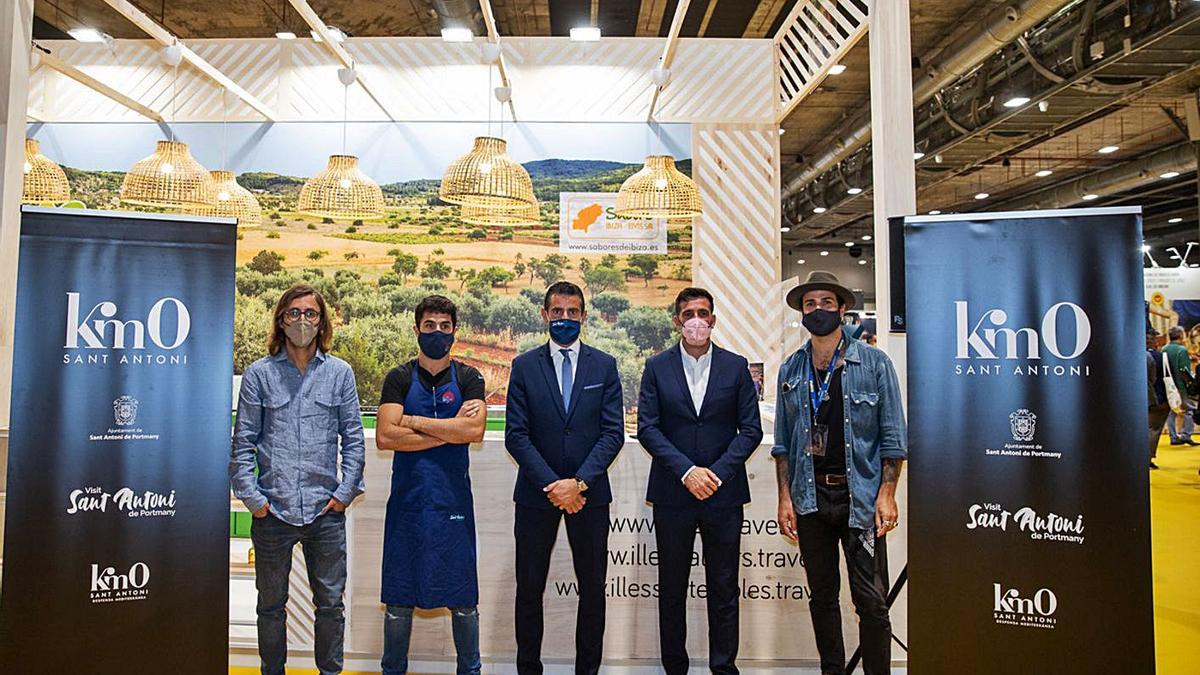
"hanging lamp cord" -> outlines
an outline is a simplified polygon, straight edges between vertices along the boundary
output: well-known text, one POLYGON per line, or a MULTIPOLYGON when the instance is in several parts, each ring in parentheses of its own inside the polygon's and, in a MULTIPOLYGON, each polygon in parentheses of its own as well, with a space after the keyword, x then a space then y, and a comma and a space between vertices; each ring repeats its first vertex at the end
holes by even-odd
POLYGON ((349 85, 344 85, 343 108, 343 135, 342 154, 346 156, 347 150, 347 135, 348 113, 348 93, 349 85))

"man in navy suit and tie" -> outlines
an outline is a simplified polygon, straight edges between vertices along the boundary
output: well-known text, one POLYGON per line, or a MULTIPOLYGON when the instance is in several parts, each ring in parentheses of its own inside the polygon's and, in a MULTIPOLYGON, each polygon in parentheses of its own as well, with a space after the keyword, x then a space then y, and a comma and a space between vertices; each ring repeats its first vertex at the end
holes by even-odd
POLYGON ((641 384, 638 413, 638 439, 652 456, 647 499, 653 506, 653 518, 659 557, 659 610, 661 657, 667 675, 686 674, 690 663, 686 648, 686 603, 696 530, 700 532, 703 550, 709 630, 709 663, 712 673, 735 675, 739 636, 739 593, 740 541, 744 506, 750 499, 745 463, 763 438, 757 396, 746 358, 712 344, 711 331, 716 322, 712 294, 701 288, 686 288, 676 296, 674 323, 682 332, 681 343, 647 360, 641 384))
POLYGON ((601 662, 605 619, 605 585, 611 492, 606 471, 624 443, 622 392, 615 358, 580 342, 578 333, 587 316, 582 289, 570 282, 558 282, 547 288, 542 314, 551 335, 549 343, 518 356, 512 364, 507 400, 505 445, 520 467, 514 491, 517 589, 515 612, 518 673, 542 674, 543 598, 552 552, 561 518, 565 520, 579 591, 576 630, 575 673, 597 674, 601 662))

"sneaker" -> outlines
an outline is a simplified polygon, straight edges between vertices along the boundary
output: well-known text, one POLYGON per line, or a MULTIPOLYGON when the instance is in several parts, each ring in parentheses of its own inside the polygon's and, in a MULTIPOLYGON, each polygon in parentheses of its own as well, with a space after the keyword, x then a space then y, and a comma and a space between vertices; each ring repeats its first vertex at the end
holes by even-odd
POLYGON ((1190 438, 1189 438, 1182 443, 1191 446, 1200 446, 1200 442, 1198 442, 1190 438))
POLYGON ((1182 440, 1171 440, 1168 445, 1174 446, 1178 446, 1183 445, 1186 443, 1182 440))

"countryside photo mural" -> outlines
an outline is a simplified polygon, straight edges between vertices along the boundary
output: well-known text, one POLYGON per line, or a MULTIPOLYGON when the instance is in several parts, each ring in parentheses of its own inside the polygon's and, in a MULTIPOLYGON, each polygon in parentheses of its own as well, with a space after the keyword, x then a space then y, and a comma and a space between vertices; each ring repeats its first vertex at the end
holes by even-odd
MULTIPOLYGON (((336 325, 333 354, 352 364, 363 406, 376 406, 385 373, 417 355, 412 310, 428 293, 442 293, 456 302, 460 315, 454 355, 481 370, 487 380, 487 403, 503 405, 512 357, 547 341, 539 311, 546 286, 562 278, 579 284, 586 292, 589 315, 583 340, 617 357, 627 411, 634 408, 644 359, 674 341, 669 307, 676 293, 691 283, 691 224, 670 224, 666 254, 565 254, 559 250, 560 192, 617 192, 623 180, 641 167, 645 153, 673 154, 682 173, 691 174, 689 127, 669 124, 651 134, 644 125, 596 124, 534 124, 509 127, 509 155, 528 169, 540 207, 540 223, 514 227, 482 227, 462 222, 458 208, 437 198, 442 168, 467 151, 482 125, 432 123, 396 125, 352 124, 348 153, 361 152, 360 167, 383 188, 387 214, 380 220, 336 221, 297 214, 296 202, 305 178, 321 169, 330 153, 341 152, 341 124, 228 125, 210 124, 177 125, 177 132, 205 168, 220 169, 222 145, 239 183, 255 194, 263 209, 262 225, 238 228, 234 366, 236 375, 264 353, 273 304, 283 290, 299 281, 316 286, 330 303, 336 325)), ((47 154, 63 165, 72 187, 72 198, 93 209, 124 209, 117 198, 125 168, 151 151, 160 131, 152 125, 43 125, 31 130, 47 154), (81 126, 120 137, 123 165, 97 143, 88 140, 81 126)))

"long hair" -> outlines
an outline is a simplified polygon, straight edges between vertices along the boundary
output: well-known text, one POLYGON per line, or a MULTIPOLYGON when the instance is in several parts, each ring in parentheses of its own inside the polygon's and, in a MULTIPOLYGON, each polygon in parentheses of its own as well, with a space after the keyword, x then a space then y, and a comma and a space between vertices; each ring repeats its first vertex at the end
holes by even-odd
POLYGON ((287 340, 283 325, 284 315, 290 305, 295 299, 311 295, 315 298, 321 313, 316 341, 322 352, 329 353, 332 345, 333 335, 333 328, 325 300, 318 290, 308 285, 300 284, 292 287, 285 291, 276 304, 273 314, 273 330, 268 339, 268 350, 271 355, 276 355, 284 348, 287 340))

